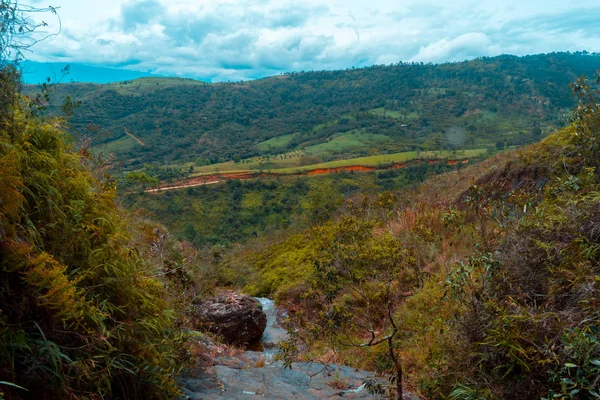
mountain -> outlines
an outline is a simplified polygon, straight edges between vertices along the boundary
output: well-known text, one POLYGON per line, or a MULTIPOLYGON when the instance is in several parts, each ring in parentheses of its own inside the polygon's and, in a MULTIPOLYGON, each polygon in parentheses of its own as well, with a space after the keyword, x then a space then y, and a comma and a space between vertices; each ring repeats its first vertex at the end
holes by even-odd
POLYGON ((134 79, 151 76, 160 76, 150 72, 134 71, 117 68, 101 67, 78 63, 69 63, 24 61, 21 66, 23 82, 27 84, 39 84, 47 81, 48 77, 54 82, 59 82, 63 83, 74 82, 101 83, 100 84, 134 79), (63 74, 63 70, 68 66, 68 74, 63 74))
MULTIPOLYGON (((207 84, 199 81, 176 78, 142 78, 103 85, 74 83, 55 85, 50 111, 54 112, 67 94, 82 102, 71 120, 74 135, 91 137, 95 150, 113 154, 129 169, 136 169, 145 164, 198 166, 263 157, 297 158, 300 165, 351 157, 411 151, 501 148, 538 141, 543 135, 565 125, 565 114, 574 104, 568 88, 569 82, 583 74, 590 75, 600 68, 600 56, 586 53, 553 53, 519 57, 506 55, 457 63, 433 64, 402 64, 347 70, 292 73, 249 82, 207 84)), ((29 85, 25 92, 34 93, 38 88, 29 85)))

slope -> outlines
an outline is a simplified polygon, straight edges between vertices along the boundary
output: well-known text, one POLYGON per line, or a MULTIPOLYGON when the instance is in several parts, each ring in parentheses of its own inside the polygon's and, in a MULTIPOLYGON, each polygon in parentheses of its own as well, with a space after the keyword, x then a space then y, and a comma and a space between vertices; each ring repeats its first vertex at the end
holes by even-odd
MULTIPOLYGON (((566 84, 581 74, 591 74, 600 67, 600 56, 580 53, 554 53, 524 57, 502 56, 441 65, 401 64, 348 70, 293 73, 250 82, 207 84, 191 80, 168 78, 146 78, 106 85, 73 84, 55 86, 53 109, 69 94, 82 102, 72 121, 73 132, 90 136, 97 151, 110 151, 129 168, 138 168, 144 164, 199 166, 232 160, 238 161, 256 156, 289 158, 296 154, 306 164, 370 155, 420 150, 446 150, 520 145, 538 140, 543 134, 563 125, 563 113, 573 105, 566 84), (124 127, 147 145, 139 146, 125 138, 124 127)), ((29 93, 38 89, 28 86, 29 93)))
POLYGON ((337 217, 305 231, 236 251, 222 259, 223 279, 234 277, 252 293, 273 295, 290 310, 290 330, 293 340, 284 348, 289 355, 299 350, 302 358, 321 359, 389 373, 394 369, 386 349, 371 348, 360 343, 378 342, 398 329, 391 351, 401 360, 407 385, 431 399, 590 399, 600 397, 600 316, 598 312, 600 245, 600 109, 600 88, 581 79, 571 86, 580 100, 572 115, 572 125, 521 151, 488 160, 471 168, 433 178, 412 194, 385 194, 353 198, 340 211, 337 217), (419 290, 406 293, 402 283, 416 273, 423 280, 419 290), (395 277, 387 281, 379 274, 386 265, 391 266, 395 277), (389 291, 399 291, 400 300, 393 304, 384 301, 389 291), (386 322, 393 313, 394 326, 386 322))
POLYGON ((6 73, 9 67, 0 71, 3 97, 13 96, 14 101, 0 104, 0 399, 135 398, 174 397, 180 392, 174 381, 181 366, 182 338, 177 328, 174 297, 160 277, 165 274, 163 252, 169 252, 151 224, 143 224, 117 206, 114 181, 95 168, 95 161, 86 150, 75 150, 63 128, 63 119, 42 120, 31 115, 28 102, 5 85, 15 75, 6 73), (155 259, 150 248, 161 246, 161 259, 155 259))

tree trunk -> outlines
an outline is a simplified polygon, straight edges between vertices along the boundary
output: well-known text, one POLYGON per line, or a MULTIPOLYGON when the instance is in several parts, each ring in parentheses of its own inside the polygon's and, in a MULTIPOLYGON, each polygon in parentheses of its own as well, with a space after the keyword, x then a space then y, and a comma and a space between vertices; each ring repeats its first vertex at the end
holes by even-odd
POLYGON ((390 357, 393 363, 396 370, 396 393, 395 400, 402 400, 403 396, 402 376, 403 374, 402 367, 394 351, 393 336, 388 337, 388 348, 390 357))

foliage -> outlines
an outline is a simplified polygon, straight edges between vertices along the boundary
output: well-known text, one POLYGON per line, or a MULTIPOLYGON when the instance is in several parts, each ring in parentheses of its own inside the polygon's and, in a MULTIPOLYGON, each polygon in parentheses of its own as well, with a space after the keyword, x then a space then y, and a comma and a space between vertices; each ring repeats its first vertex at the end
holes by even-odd
MULTIPOLYGON (((587 160, 590 165, 596 168, 600 166, 597 156, 600 152, 600 104, 598 100, 600 93, 597 87, 591 86, 589 82, 583 76, 571 84, 573 92, 579 99, 577 106, 572 115, 572 120, 575 127, 576 133, 573 139, 574 143, 579 151, 579 156, 587 160)), ((597 74, 596 85, 600 83, 600 73, 597 74)))
MULTIPOLYGON (((459 319, 465 339, 473 346, 475 367, 464 380, 474 383, 469 386, 473 393, 486 393, 485 398, 531 398, 535 397, 585 399, 598 397, 598 315, 595 303, 598 296, 597 269, 600 258, 598 242, 599 180, 596 166, 599 155, 595 137, 600 128, 595 111, 600 93, 581 79, 573 85, 575 94, 581 99, 573 114, 574 126, 558 133, 522 155, 522 160, 470 192, 471 206, 478 225, 493 229, 501 234, 486 247, 493 249, 498 263, 494 268, 494 274, 481 273, 474 279, 475 285, 458 284, 461 290, 469 294, 469 301, 459 319), (506 192, 502 180, 519 175, 518 182, 512 181, 511 187, 520 186, 532 196, 515 196, 515 191, 506 192), (494 201, 504 190, 502 201, 494 201), (505 210, 512 202, 512 210, 505 210)), ((462 264, 451 271, 450 277, 464 276, 462 264)), ((461 398, 467 391, 466 386, 453 391, 455 398, 461 398)), ((482 245, 485 240, 484 231, 480 229, 482 245)))
POLYGON ((600 344, 598 336, 598 329, 596 325, 591 325, 583 329, 579 328, 566 330, 564 335, 561 339, 564 346, 565 355, 568 356, 569 362, 565 362, 563 366, 551 371, 551 382, 555 384, 556 391, 550 390, 548 396, 544 399, 589 399, 600 398, 600 394, 598 391, 598 380, 600 376, 600 344))
POLYGON ((57 15, 56 8, 51 6, 44 8, 40 8, 28 5, 20 4, 18 0, 0 0, 0 60, 2 60, 2 68, 6 67, 6 62, 10 62, 19 61, 24 51, 28 50, 36 43, 52 35, 52 34, 40 37, 36 37, 36 31, 39 32, 39 28, 48 26, 45 22, 36 23, 33 19, 29 18, 29 14, 45 14, 49 13, 57 15))
POLYGON ((600 65, 600 56, 580 53, 554 53, 525 57, 503 56, 436 65, 412 63, 337 71, 321 71, 294 73, 250 82, 206 84, 197 81, 165 79, 145 79, 102 85, 79 84, 59 85, 51 110, 58 109, 56 102, 68 95, 83 102, 72 122, 75 136, 86 135, 93 137, 96 151, 114 152, 128 170, 141 168, 144 164, 189 166, 199 160, 200 164, 242 160, 238 165, 243 169, 244 161, 256 157, 286 156, 293 152, 301 152, 307 160, 318 155, 325 161, 410 151, 458 150, 472 148, 494 148, 500 140, 505 148, 537 141, 544 135, 564 125, 563 113, 573 105, 566 85, 581 74, 591 75, 600 65), (144 146, 129 141, 125 144, 124 127, 145 142, 144 146), (106 135, 88 132, 89 123, 101 126, 106 135))
POLYGON ((257 263, 258 286, 272 274, 284 275, 298 268, 306 272, 278 291, 278 282, 264 287, 275 292, 280 303, 289 308, 294 328, 291 341, 282 347, 289 354, 299 351, 302 357, 345 363, 358 367, 390 371, 392 365, 382 351, 364 351, 359 354, 352 347, 369 339, 360 329, 380 320, 378 334, 386 335, 380 309, 373 309, 372 294, 382 300, 382 288, 370 280, 394 253, 392 243, 427 276, 421 291, 394 304, 394 321, 400 328, 393 345, 402 361, 406 385, 430 398, 479 399, 593 399, 600 393, 598 299, 600 295, 598 267, 600 260, 600 180, 596 136, 600 129, 596 110, 600 93, 597 86, 582 79, 572 86, 580 101, 573 113, 573 125, 518 153, 507 154, 463 171, 451 172, 431 180, 413 192, 389 202, 372 196, 344 206, 333 221, 254 251, 268 261, 257 263), (366 300, 351 289, 370 282, 366 300), (391 207, 378 211, 378 205, 391 207))
MULTIPOLYGON (((229 246, 233 243, 242 243, 287 229, 298 230, 328 220, 343 203, 343 199, 358 195, 405 188, 417 184, 433 174, 463 167, 421 163, 404 169, 388 170, 371 173, 358 173, 342 172, 329 175, 268 177, 251 180, 231 180, 215 185, 192 187, 186 189, 165 191, 161 193, 129 193, 123 199, 124 206, 133 210, 144 209, 178 235, 199 248, 214 246, 229 246)), ((143 174, 149 176, 142 171, 126 174, 127 179, 143 174)))
POLYGON ((394 372, 392 376, 398 400, 402 398, 402 367, 395 346, 395 337, 402 328, 395 323, 394 309, 401 300, 412 295, 421 282, 421 273, 414 259, 410 257, 401 242, 389 235, 376 236, 372 234, 373 225, 366 221, 346 216, 330 227, 315 230, 314 234, 319 245, 314 255, 310 258, 311 268, 305 292, 300 295, 299 310, 291 314, 289 325, 290 340, 282 346, 284 359, 290 364, 298 345, 305 345, 311 348, 324 345, 335 353, 346 347, 371 347, 383 344, 388 346, 389 362, 394 372))
POLYGON ((180 367, 179 354, 182 339, 175 326, 174 312, 155 268, 140 257, 140 249, 132 245, 132 232, 127 222, 128 216, 115 206, 115 184, 100 171, 90 172, 95 162, 84 149, 76 152, 62 128, 63 121, 59 119, 44 121, 30 115, 24 100, 20 99, 19 106, 13 110, 14 119, 0 128, 0 334, 0 380, 16 385, 0 388, 8 398, 142 398, 172 396, 178 392, 174 379, 180 367))

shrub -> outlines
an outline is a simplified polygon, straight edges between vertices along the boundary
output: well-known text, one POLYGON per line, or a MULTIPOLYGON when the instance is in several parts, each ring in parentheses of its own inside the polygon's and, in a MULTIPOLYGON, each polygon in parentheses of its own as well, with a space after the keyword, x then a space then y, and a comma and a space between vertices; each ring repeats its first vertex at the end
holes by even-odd
POLYGON ((38 398, 143 398, 177 394, 174 378, 178 370, 177 359, 181 337, 173 327, 174 313, 166 298, 164 287, 149 264, 139 256, 139 249, 131 247, 131 231, 125 221, 128 217, 115 205, 115 189, 112 181, 100 178, 90 171, 91 160, 84 151, 76 152, 62 129, 60 119, 45 122, 30 115, 22 98, 19 107, 13 110, 13 121, 0 127, 0 308, 0 380, 23 387, 27 392, 14 386, 0 386, 7 397, 38 398))

